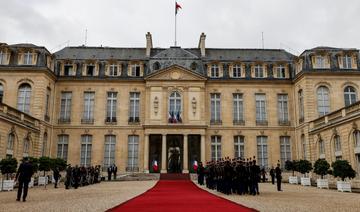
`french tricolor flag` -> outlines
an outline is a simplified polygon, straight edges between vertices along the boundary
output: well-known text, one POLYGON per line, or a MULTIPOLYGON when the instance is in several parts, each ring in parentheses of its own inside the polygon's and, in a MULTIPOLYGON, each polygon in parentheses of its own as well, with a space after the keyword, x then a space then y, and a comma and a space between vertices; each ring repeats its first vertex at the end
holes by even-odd
POLYGON ((158 171, 158 164, 156 159, 153 164, 153 171, 156 172, 158 171))
POLYGON ((198 167, 198 163, 195 159, 193 166, 194 171, 197 172, 198 167))

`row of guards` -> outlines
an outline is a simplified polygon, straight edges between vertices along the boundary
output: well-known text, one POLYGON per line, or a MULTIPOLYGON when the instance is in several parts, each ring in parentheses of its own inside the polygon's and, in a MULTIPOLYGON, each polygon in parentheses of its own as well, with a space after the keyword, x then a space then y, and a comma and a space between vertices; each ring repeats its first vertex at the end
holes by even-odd
MULTIPOLYGON (((159 168, 157 160, 153 160, 152 165, 151 169, 152 168, 151 172, 157 173, 158 171, 159 173, 159 168)), ((192 170, 189 171, 191 172, 196 173, 198 168, 198 163, 195 159, 193 162, 192 170)))

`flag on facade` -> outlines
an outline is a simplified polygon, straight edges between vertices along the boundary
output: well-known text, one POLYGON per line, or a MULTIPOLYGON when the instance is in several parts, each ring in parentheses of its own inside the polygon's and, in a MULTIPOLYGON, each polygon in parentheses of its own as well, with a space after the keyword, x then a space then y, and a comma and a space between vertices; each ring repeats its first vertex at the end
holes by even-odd
POLYGON ((197 172, 198 166, 198 164, 196 160, 194 160, 193 168, 194 172, 197 172))
POLYGON ((181 6, 181 5, 176 2, 175 3, 175 14, 177 14, 178 10, 183 8, 181 6))
POLYGON ((158 171, 158 165, 157 160, 154 160, 153 167, 153 171, 156 172, 158 171))
POLYGON ((176 119, 177 117, 177 122, 182 123, 181 115, 180 111, 178 111, 176 117, 177 115, 176 119))

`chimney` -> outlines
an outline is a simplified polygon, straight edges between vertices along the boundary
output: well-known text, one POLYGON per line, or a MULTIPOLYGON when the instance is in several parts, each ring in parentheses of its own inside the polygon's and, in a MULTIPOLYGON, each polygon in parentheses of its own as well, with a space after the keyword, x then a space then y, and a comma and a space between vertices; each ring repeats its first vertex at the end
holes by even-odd
POLYGON ((198 48, 200 48, 201 56, 201 57, 205 57, 205 42, 206 36, 203 31, 202 34, 200 36, 199 45, 198 43, 198 48))
POLYGON ((146 56, 149 57, 150 57, 151 48, 153 48, 152 40, 152 36, 150 32, 147 32, 146 37, 146 56))

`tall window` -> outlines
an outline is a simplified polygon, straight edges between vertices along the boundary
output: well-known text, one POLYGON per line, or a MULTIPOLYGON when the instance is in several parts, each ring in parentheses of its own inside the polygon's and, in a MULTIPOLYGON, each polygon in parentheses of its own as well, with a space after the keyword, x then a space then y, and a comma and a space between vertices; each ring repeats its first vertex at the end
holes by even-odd
POLYGON ((61 100, 60 117, 60 121, 65 122, 70 122, 71 112, 71 106, 72 96, 72 92, 61 92, 61 100))
POLYGON ((26 52, 24 55, 23 62, 24 65, 32 65, 33 55, 34 54, 30 52, 26 52))
POLYGON ((306 160, 306 146, 305 135, 303 134, 301 135, 301 139, 302 151, 303 159, 306 160))
POLYGON ((57 151, 57 157, 60 158, 65 159, 63 160, 67 161, 68 152, 68 148, 69 136, 67 135, 60 135, 58 136, 57 151))
POLYGON ((335 135, 334 138, 334 147, 335 151, 341 151, 341 143, 340 136, 339 135, 335 135))
POLYGON ((221 136, 211 136, 211 159, 215 161, 216 161, 221 158, 221 136))
POLYGON ((237 64, 236 63, 233 67, 233 77, 236 78, 240 78, 241 76, 241 65, 237 64))
POLYGON ((325 145, 323 140, 319 140, 319 152, 320 156, 325 154, 325 145))
POLYGON ((243 95, 239 93, 235 93, 234 95, 233 93, 233 122, 236 123, 240 123, 244 121, 243 108, 243 95))
POLYGON ((290 162, 291 158, 291 152, 290 137, 288 136, 281 136, 280 139, 280 147, 281 163, 281 167, 284 168, 285 166, 285 161, 289 160, 290 162))
POLYGON ((279 123, 288 123, 288 94, 278 94, 278 117, 279 123))
POLYGON ((301 124, 304 120, 304 101, 303 90, 299 90, 298 92, 298 96, 299 112, 299 121, 301 124))
POLYGON ((43 136, 43 140, 42 151, 42 156, 46 156, 47 144, 48 136, 46 132, 45 132, 43 136))
POLYGON ((114 135, 106 135, 105 138, 104 155, 104 167, 108 168, 111 164, 115 163, 115 152, 116 136, 114 135))
POLYGON ((181 104, 182 104, 181 99, 181 95, 177 92, 173 92, 170 94, 169 101, 169 123, 181 123, 182 121, 181 115, 182 111, 181 104))
POLYGON ((352 69, 352 57, 351 57, 347 55, 346 55, 342 57, 343 67, 345 69, 352 69))
POLYGON ((4 88, 2 84, 0 82, 0 103, 4 102, 3 101, 4 92, 4 88))
POLYGON ((140 93, 138 92, 130 92, 130 96, 129 113, 129 122, 139 122, 140 103, 140 93))
POLYGON ((210 68, 210 76, 214 78, 218 78, 220 75, 219 66, 216 64, 212 64, 210 68))
POLYGON ((94 76, 95 74, 95 65, 93 64, 87 64, 86 67, 86 76, 94 76))
POLYGON ((360 147, 360 131, 358 130, 357 129, 354 133, 354 144, 355 148, 360 147))
POLYGON ((117 76, 118 74, 118 66, 116 64, 112 64, 110 65, 109 66, 109 76, 117 76))
POLYGON ((329 92, 329 90, 328 88, 324 86, 320 86, 317 90, 317 94, 318 110, 319 116, 321 116, 325 115, 330 112, 329 92))
POLYGON ((257 155, 258 161, 261 167, 267 168, 268 166, 268 157, 267 140, 267 136, 257 136, 257 155))
POLYGON ((29 156, 30 144, 30 142, 28 138, 24 138, 23 143, 23 156, 25 157, 29 156))
POLYGON ((9 155, 13 155, 14 151, 15 137, 14 133, 10 133, 8 136, 7 145, 7 150, 6 154, 9 155))
POLYGON ((344 90, 344 94, 345 106, 351 105, 352 104, 356 102, 357 101, 357 97, 355 88, 351 86, 347 86, 344 90))
POLYGON ((136 77, 140 77, 141 73, 140 75, 141 66, 138 64, 132 64, 131 67, 131 76, 136 77))
POLYGON ((92 136, 90 135, 82 135, 81 138, 81 153, 80 160, 81 158, 80 165, 83 166, 90 166, 91 164, 91 159, 92 141, 92 136))
POLYGON ((139 136, 135 135, 130 135, 128 138, 128 170, 131 171, 136 171, 138 168, 138 156, 139 140, 139 136))
POLYGON ((117 92, 108 92, 107 95, 107 101, 106 122, 115 122, 117 121, 116 117, 117 103, 117 92))
POLYGON ((51 91, 48 87, 46 92, 46 96, 45 105, 46 103, 45 108, 45 119, 48 119, 49 117, 50 100, 51 91))
POLYGON ((26 113, 30 113, 30 108, 31 90, 31 86, 28 84, 21 84, 18 91, 18 102, 17 106, 18 110, 19 110, 26 113))
POLYGON ((257 123, 262 123, 267 121, 266 104, 266 99, 265 94, 255 94, 256 106, 256 119, 257 123))
POLYGON ((277 78, 286 78, 286 70, 284 66, 282 65, 280 65, 276 67, 277 71, 277 78))
POLYGON ((244 137, 242 136, 234 136, 234 147, 235 153, 234 157, 236 158, 239 157, 243 158, 245 157, 244 152, 244 137))
POLYGON ((64 67, 64 76, 69 76, 73 75, 73 64, 65 64, 64 67))
POLYGON ((212 93, 211 95, 210 93, 211 103, 211 123, 220 123, 221 121, 221 109, 220 98, 220 94, 218 93, 212 93))
POLYGON ((95 94, 95 92, 84 92, 84 108, 83 117, 83 121, 88 122, 92 122, 93 120, 94 104, 95 98, 94 100, 95 94))
POLYGON ((262 65, 257 65, 254 67, 255 77, 256 78, 264 78, 264 70, 262 65))
POLYGON ((315 56, 315 68, 325 68, 325 57, 323 56, 315 56))

